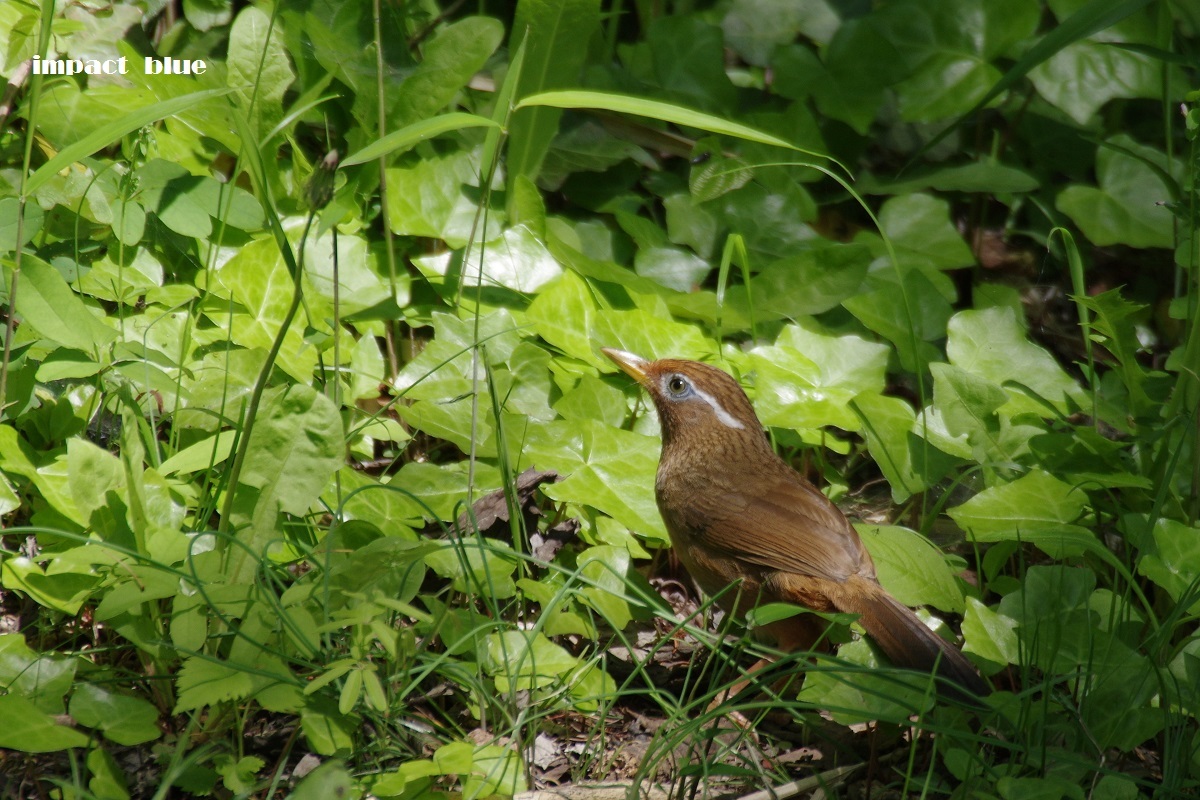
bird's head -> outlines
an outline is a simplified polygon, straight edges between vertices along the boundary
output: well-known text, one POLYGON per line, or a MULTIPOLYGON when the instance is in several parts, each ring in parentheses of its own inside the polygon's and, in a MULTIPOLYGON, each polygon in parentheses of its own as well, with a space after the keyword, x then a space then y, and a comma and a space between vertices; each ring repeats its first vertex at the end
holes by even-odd
POLYGON ((649 361, 631 353, 605 347, 602 352, 641 385, 650 395, 660 418, 664 447, 701 436, 710 441, 732 440, 765 442, 762 427, 747 396, 734 378, 713 366, 689 360, 667 359, 649 361))

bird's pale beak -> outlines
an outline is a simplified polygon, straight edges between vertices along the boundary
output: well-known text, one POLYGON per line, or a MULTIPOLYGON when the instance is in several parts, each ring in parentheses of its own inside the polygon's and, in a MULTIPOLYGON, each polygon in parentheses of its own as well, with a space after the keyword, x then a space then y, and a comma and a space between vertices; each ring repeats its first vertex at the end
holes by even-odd
POLYGON ((643 358, 631 353, 611 348, 602 348, 601 352, 620 367, 624 371, 636 380, 640 384, 644 384, 647 376, 646 368, 651 363, 643 358))

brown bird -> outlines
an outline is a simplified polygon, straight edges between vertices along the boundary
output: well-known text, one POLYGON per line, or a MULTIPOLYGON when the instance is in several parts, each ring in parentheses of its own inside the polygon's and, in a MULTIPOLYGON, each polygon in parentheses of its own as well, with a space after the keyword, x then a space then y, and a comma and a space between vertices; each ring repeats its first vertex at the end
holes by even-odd
MULTIPOLYGON (((662 430, 662 451, 656 479, 656 501, 678 556, 699 587, 738 615, 767 601, 792 603, 815 611, 851 613, 894 665, 939 675, 955 686, 940 687, 947 696, 965 697, 958 687, 980 696, 990 691, 971 663, 958 649, 925 626, 912 610, 895 599, 878 583, 874 562, 842 511, 774 452, 746 394, 731 376, 712 366, 692 361, 668 359, 649 361, 627 352, 604 348, 602 352, 646 389, 657 408, 662 430), (725 590, 740 579, 740 590, 725 590)), ((815 615, 802 614, 767 624, 761 629, 783 651, 811 650, 824 632, 825 622, 815 615)))

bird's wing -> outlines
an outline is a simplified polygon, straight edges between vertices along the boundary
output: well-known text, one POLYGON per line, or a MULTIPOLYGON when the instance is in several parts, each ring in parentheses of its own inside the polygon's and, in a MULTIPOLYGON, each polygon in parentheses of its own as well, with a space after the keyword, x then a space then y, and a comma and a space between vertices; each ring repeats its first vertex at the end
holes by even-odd
POLYGON ((726 486, 726 491, 704 495, 694 499, 695 522, 703 521, 699 537, 705 546, 765 571, 790 573, 841 582, 855 575, 875 580, 874 566, 859 537, 843 514, 816 488, 789 472, 773 480, 766 486, 759 484, 751 495, 726 486))

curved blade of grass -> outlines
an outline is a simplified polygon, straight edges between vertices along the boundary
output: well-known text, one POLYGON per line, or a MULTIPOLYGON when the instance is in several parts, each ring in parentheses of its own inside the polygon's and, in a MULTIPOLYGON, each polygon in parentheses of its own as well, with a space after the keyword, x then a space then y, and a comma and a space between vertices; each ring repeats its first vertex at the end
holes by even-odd
POLYGON ((488 118, 463 112, 453 112, 415 123, 388 134, 377 141, 350 155, 341 162, 341 166, 349 166, 373 160, 392 152, 409 148, 422 141, 451 131, 475 127, 500 127, 498 123, 488 118))
POLYGON ((580 90, 567 90, 540 93, 523 98, 517 105, 518 109, 531 106, 548 106, 566 109, 597 109, 652 118, 682 126, 694 128, 800 152, 818 158, 827 159, 849 174, 844 166, 826 154, 808 150, 760 130, 682 106, 622 94, 580 90))
POLYGON ((202 102, 229 93, 232 89, 215 89, 196 92, 140 108, 113 122, 99 128, 80 140, 66 147, 35 171, 25 184, 25 194, 30 195, 63 168, 106 147, 115 141, 140 128, 192 108, 202 102))

